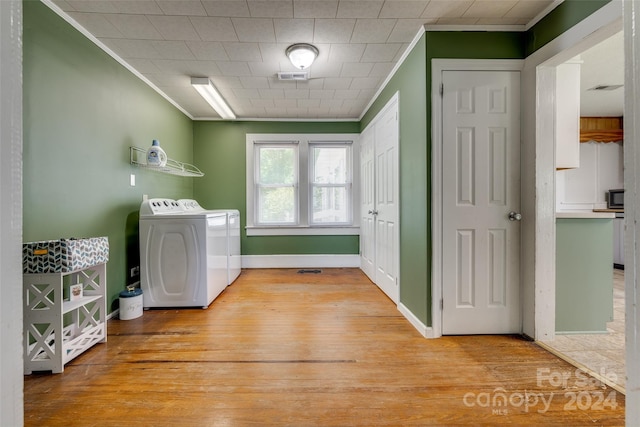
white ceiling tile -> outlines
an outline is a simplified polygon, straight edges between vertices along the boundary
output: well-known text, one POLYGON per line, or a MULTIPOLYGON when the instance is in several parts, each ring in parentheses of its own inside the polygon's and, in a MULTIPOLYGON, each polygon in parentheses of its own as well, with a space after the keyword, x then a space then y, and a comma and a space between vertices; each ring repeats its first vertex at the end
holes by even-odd
POLYGON ((76 11, 74 10, 76 9, 72 7, 70 3, 64 0, 52 0, 53 3, 61 9, 66 12, 76 11))
POLYGON ((399 50, 397 54, 393 60, 394 63, 400 61, 400 60, 409 47, 409 43, 403 43, 399 50))
POLYGON ((385 63, 375 63, 369 75, 372 77, 386 77, 390 73, 393 68, 395 64, 392 62, 389 62, 385 63))
POLYGON ((339 108, 342 107, 344 100, 340 99, 336 99, 334 98, 332 99, 321 99, 321 107, 335 108, 339 108))
POLYGON ((179 88, 183 89, 190 86, 190 77, 182 75, 158 74, 146 74, 145 76, 151 81, 159 87, 166 88, 171 88, 172 91, 177 92, 179 88))
POLYGON ((475 23, 475 25, 524 25, 528 23, 530 19, 524 18, 509 18, 499 17, 497 18, 479 18, 475 23))
POLYGON ((372 68, 373 68, 373 63, 344 63, 341 74, 342 77, 368 77, 372 68))
POLYGON ((151 43, 156 50, 160 53, 162 59, 185 60, 191 60, 196 59, 192 52, 187 46, 185 42, 181 41, 151 41, 151 43))
POLYGON ((314 25, 314 19, 275 19, 274 22, 276 41, 281 43, 285 42, 292 43, 310 42, 313 41, 314 25))
POLYGON ((216 76, 211 79, 214 84, 217 88, 225 88, 230 89, 241 88, 243 87, 238 77, 230 76, 216 76))
POLYGON ((248 0, 247 3, 249 8, 250 16, 256 18, 293 18, 293 6, 290 0, 289 1, 277 0, 248 0))
POLYGON ((123 34, 108 20, 103 15, 92 13, 82 13, 70 12, 69 15, 92 34, 98 38, 124 38, 123 34))
POLYGON ((247 62, 250 69, 252 76, 261 77, 267 77, 275 75, 280 70, 279 63, 275 62, 247 62))
POLYGON ((361 89, 358 98, 361 100, 365 102, 371 101, 376 92, 376 89, 361 89))
POLYGON ((338 5, 338 1, 333 1, 329 0, 325 1, 305 0, 300 1, 298 0, 294 0, 293 4, 294 6, 294 18, 336 18, 338 5))
POLYGON ((448 18, 461 17, 474 1, 472 0, 458 0, 454 1, 448 0, 431 0, 427 6, 422 16, 424 18, 448 18))
POLYGON ((124 37, 132 39, 161 39, 163 38, 145 15, 108 14, 104 16, 109 22, 117 28, 124 37))
POLYGON ((251 76, 251 73, 246 62, 218 61, 217 64, 219 68, 223 75, 228 76, 251 76))
POLYGON ((335 94, 335 90, 329 90, 325 89, 319 90, 312 90, 314 89, 310 90, 310 98, 325 99, 333 99, 335 94))
POLYGON ((264 61, 273 62, 288 61, 285 52, 286 48, 291 44, 288 43, 259 43, 261 54, 264 61))
POLYGON ((156 29, 162 36, 166 40, 200 40, 199 36, 188 17, 184 16, 149 16, 148 18, 156 29))
POLYGON ((102 39, 101 41, 113 50, 118 53, 118 55, 124 59, 130 58, 153 59, 161 59, 161 54, 154 47, 151 40, 112 39, 102 39))
POLYGON ((342 89, 347 89, 351 86, 352 78, 348 77, 341 77, 337 78, 325 78, 324 89, 333 89, 337 90, 342 89))
POLYGON ((381 82, 381 77, 358 77, 353 79, 350 89, 355 90, 370 89, 374 89, 378 87, 381 82))
POLYGON ((286 89, 284 90, 285 94, 285 98, 288 99, 308 99, 309 97, 309 90, 307 89, 286 89))
POLYGON ((255 99, 259 97, 258 90, 256 89, 234 89, 233 91, 237 99, 255 99))
POLYGON ((392 61, 397 54, 400 49, 401 44, 397 43, 391 44, 377 43, 372 44, 367 44, 363 56, 362 54, 361 62, 388 62, 392 61))
POLYGON ((163 72, 171 74, 176 74, 188 76, 218 76, 222 74, 216 63, 212 61, 193 61, 165 60, 161 59, 159 60, 153 60, 153 63, 163 72))
POLYGON ((250 42, 275 42, 275 35, 273 21, 272 19, 264 18, 231 18, 239 41, 250 42))
POLYGON ((226 42, 222 44, 228 56, 231 61, 262 61, 262 56, 259 47, 257 43, 226 42))
POLYGON ((323 63, 315 63, 311 66, 309 70, 309 74, 311 78, 318 77, 339 77, 342 69, 342 62, 334 61, 328 61, 323 63))
POLYGON ((275 108, 274 100, 270 99, 251 99, 251 104, 255 107, 265 108, 269 109, 271 108, 275 108))
POLYGON ((484 0, 475 0, 465 12, 462 17, 485 18, 495 18, 504 16, 517 2, 517 0, 503 0, 499 1, 491 0, 490 1, 484 0))
POLYGON ((238 39, 233 26, 231 19, 218 17, 190 17, 191 22, 202 40, 207 41, 237 41, 238 39))
POLYGON ((266 99, 284 99, 284 89, 258 89, 261 98, 266 99))
POLYGON ((293 81, 282 81, 278 79, 276 75, 274 75, 269 78, 268 79, 270 88, 273 89, 280 89, 282 90, 295 88, 295 82, 293 81))
POLYGON ((182 0, 178 1, 174 0, 156 0, 156 2, 165 15, 173 15, 196 16, 207 16, 207 13, 200 0, 182 0))
POLYGON ((249 89, 268 89, 269 87, 268 79, 265 77, 248 77, 244 76, 239 78, 244 88, 249 89))
POLYGON ((249 17, 250 15, 247 3, 246 1, 233 0, 229 1, 206 0, 202 0, 202 3, 206 11, 209 16, 232 17, 249 17))
POLYGON ((322 89, 324 86, 324 78, 310 78, 309 80, 303 81, 296 81, 296 88, 300 89, 317 90, 322 89))
POLYGON ((154 62, 149 59, 145 59, 131 58, 127 59, 127 63, 138 71, 143 74, 147 74, 148 73, 153 74, 160 73, 160 70, 154 62))
POLYGON ((384 1, 376 1, 372 0, 368 1, 360 1, 340 1, 338 7, 337 18, 377 18, 383 5, 384 1))
POLYGON ((163 14, 162 11, 154 0, 138 0, 134 1, 128 0, 111 0, 114 6, 117 13, 122 14, 143 14, 147 15, 158 14, 163 14))
POLYGON ((225 50, 222 43, 218 42, 202 41, 190 41, 185 42, 194 55, 196 59, 201 60, 229 60, 225 50))
POLYGON ((67 0, 67 4, 73 8, 73 10, 80 12, 105 13, 116 13, 117 11, 115 5, 111 1, 89 0, 67 0))
POLYGON ((321 100, 319 99, 299 99, 298 102, 298 106, 302 108, 316 108, 320 107, 320 104, 321 100))
POLYGON ((356 23, 356 19, 316 19, 315 24, 314 43, 346 43, 350 42, 354 27, 356 23))
POLYGON ((359 62, 361 59, 367 45, 365 44, 359 44, 335 43, 331 45, 331 49, 329 53, 328 60, 330 63, 341 62, 359 62))
POLYGON ((436 21, 438 25, 474 25, 478 22, 478 18, 440 18, 436 21))
POLYGON ((274 104, 276 108, 293 108, 297 107, 297 99, 293 98, 290 98, 286 99, 274 99, 274 104))
POLYGON ((436 19, 431 19, 424 18, 420 19, 398 19, 387 41, 390 43, 399 42, 411 42, 416 36, 421 29, 423 25, 436 23, 436 19))
POLYGON ((335 96, 334 94, 335 99, 357 99, 358 96, 360 92, 359 90, 345 89, 335 90, 335 96))
POLYGON ((535 18, 540 12, 553 3, 553 0, 520 0, 504 15, 505 17, 516 18, 525 18, 528 20, 535 18))
POLYGON ((379 18, 414 18, 422 15, 429 1, 427 0, 422 1, 386 1, 379 15, 379 18))
POLYGON ((358 19, 355 26, 351 40, 352 43, 379 43, 386 42, 396 23, 396 19, 358 19))

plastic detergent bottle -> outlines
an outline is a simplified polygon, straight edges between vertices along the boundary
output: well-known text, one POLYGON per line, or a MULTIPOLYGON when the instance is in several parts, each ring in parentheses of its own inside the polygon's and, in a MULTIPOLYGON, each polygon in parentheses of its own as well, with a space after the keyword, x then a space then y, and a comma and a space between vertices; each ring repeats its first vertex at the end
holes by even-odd
POLYGON ((153 140, 152 145, 147 152, 147 166, 153 166, 162 167, 166 165, 167 161, 167 156, 163 149, 159 145, 159 140, 153 140))

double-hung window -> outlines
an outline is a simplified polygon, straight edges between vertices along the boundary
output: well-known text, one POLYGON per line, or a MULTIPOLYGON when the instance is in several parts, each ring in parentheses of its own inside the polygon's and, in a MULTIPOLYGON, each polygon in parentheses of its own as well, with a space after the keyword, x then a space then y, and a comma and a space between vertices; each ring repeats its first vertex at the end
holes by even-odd
POLYGON ((351 134, 247 134, 247 235, 331 234, 358 234, 358 184, 355 180, 359 157, 357 135, 351 134))

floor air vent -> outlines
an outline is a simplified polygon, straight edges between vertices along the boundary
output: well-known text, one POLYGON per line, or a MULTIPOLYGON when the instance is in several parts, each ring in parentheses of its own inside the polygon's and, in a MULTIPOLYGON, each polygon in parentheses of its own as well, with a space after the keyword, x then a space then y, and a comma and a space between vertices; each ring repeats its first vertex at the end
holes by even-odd
POLYGON ((302 269, 297 271, 298 274, 310 274, 308 273, 314 274, 318 274, 322 272, 322 270, 318 269, 302 269))
POLYGON ((277 73, 279 81, 280 80, 284 80, 301 81, 308 80, 308 72, 304 71, 295 71, 291 72, 279 72, 277 73))

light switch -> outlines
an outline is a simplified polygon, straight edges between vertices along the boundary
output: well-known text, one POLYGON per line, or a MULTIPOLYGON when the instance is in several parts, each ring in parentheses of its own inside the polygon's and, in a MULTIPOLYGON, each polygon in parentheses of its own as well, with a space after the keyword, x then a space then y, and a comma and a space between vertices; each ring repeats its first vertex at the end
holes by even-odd
POLYGON ((135 174, 131 174, 130 177, 130 186, 134 187, 136 185, 135 181, 136 181, 135 177, 136 178, 135 174))

